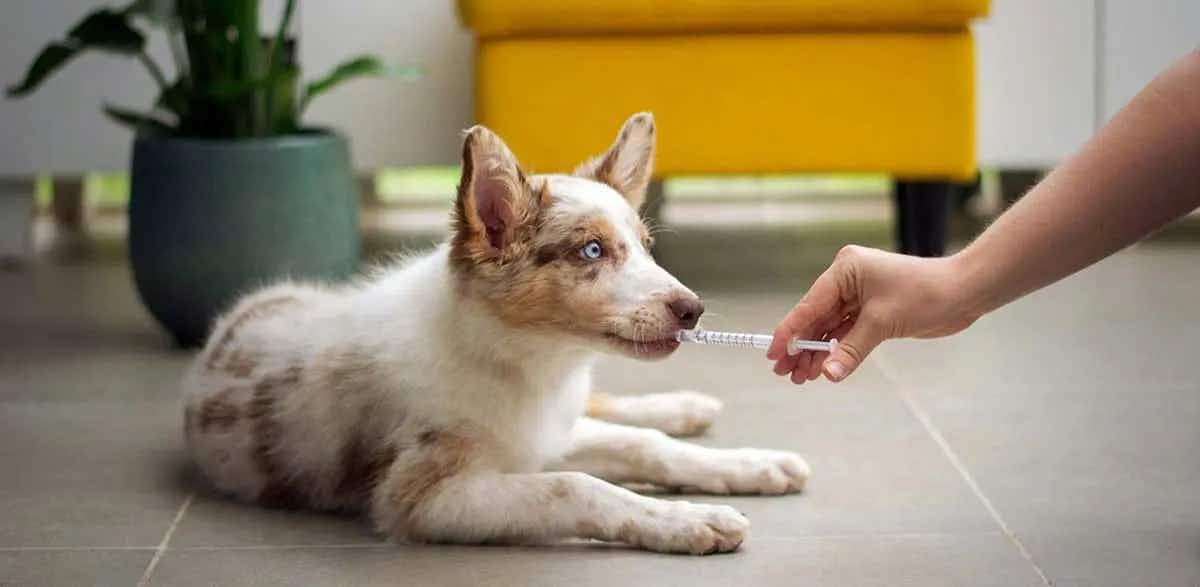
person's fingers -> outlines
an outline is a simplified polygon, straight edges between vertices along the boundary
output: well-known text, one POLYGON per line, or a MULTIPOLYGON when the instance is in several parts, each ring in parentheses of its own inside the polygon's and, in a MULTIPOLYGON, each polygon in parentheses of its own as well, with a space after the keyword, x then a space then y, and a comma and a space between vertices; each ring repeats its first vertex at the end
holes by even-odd
POLYGON ((811 352, 802 352, 798 357, 796 369, 793 371, 793 375, 799 374, 801 378, 801 382, 812 380, 809 374, 814 363, 815 353, 811 352))
POLYGON ((841 304, 841 295, 837 273, 841 270, 839 265, 835 263, 820 276, 800 301, 785 317, 775 330, 773 341, 767 352, 767 357, 772 360, 777 360, 786 355, 787 343, 793 336, 812 336, 823 322, 832 314, 836 314, 841 304))
POLYGON ((802 357, 799 355, 786 355, 776 362, 775 372, 780 375, 786 375, 795 370, 798 363, 802 357))
POLYGON ((847 337, 849 333, 856 323, 855 318, 848 318, 840 324, 833 328, 829 334, 826 340, 839 339, 839 345, 841 340, 847 337))
MULTIPOLYGON (((842 321, 825 336, 823 340, 831 340, 835 339, 839 340, 845 337, 849 331, 854 325, 855 321, 852 318, 848 317, 842 321)), ((809 373, 809 379, 812 380, 820 376, 825 362, 829 358, 830 354, 822 351, 814 360, 809 373)))
POLYGON ((797 369, 804 370, 804 378, 812 382, 812 378, 808 376, 812 371, 812 365, 820 365, 817 361, 817 355, 821 353, 815 353, 811 351, 804 353, 804 357, 797 366, 797 369))
POLYGON ((810 381, 814 380, 819 377, 823 363, 828 354, 824 352, 815 352, 811 353, 812 357, 807 366, 807 379, 810 381))
POLYGON ((774 331, 772 343, 767 352, 767 358, 771 360, 779 360, 787 357, 787 345, 789 340, 797 334, 793 324, 801 324, 814 321, 817 317, 814 312, 812 307, 802 299, 787 315, 774 331))
POLYGON ((798 368, 791 372, 790 379, 793 384, 800 385, 807 381, 806 372, 798 368))
POLYGON ((854 372, 870 352, 887 337, 886 328, 880 320, 867 316, 860 316, 850 327, 845 336, 840 338, 834 350, 824 362, 822 369, 828 379, 835 382, 841 381, 854 372))

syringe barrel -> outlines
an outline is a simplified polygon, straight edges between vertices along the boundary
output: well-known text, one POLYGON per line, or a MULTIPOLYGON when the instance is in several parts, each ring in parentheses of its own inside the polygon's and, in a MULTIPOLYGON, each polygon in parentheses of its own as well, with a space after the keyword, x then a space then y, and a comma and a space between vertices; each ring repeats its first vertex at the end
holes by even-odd
MULTIPOLYGON (((773 341, 773 335, 760 334, 710 331, 698 328, 691 330, 681 330, 676 333, 676 340, 683 342, 689 342, 702 344, 732 346, 761 349, 768 349, 773 341)), ((804 351, 811 351, 832 352, 837 340, 825 341, 806 340, 794 338, 789 342, 787 350, 789 355, 794 355, 804 351)))
POLYGON ((677 336, 678 340, 703 344, 747 347, 761 349, 769 348, 772 339, 770 335, 743 333, 712 331, 699 329, 688 331, 683 331, 677 336))

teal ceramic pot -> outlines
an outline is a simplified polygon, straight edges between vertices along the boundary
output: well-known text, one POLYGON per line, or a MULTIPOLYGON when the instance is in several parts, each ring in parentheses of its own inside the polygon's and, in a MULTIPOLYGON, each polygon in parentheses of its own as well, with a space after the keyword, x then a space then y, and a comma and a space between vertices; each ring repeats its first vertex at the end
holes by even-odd
POLYGON ((142 302, 182 347, 202 344, 215 317, 241 294, 284 277, 327 282, 342 280, 354 273, 359 259, 360 239, 357 218, 357 193, 345 139, 334 133, 312 132, 282 137, 227 140, 140 137, 134 142, 128 239, 134 278, 142 302))

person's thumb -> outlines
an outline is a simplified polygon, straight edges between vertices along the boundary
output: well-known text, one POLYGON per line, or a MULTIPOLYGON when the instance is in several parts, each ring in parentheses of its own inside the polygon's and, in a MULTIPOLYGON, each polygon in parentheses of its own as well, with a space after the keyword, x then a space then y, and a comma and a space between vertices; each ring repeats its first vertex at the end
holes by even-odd
POLYGON ((840 382, 854 372, 865 359, 886 337, 886 331, 879 322, 861 316, 847 333, 843 339, 839 339, 836 346, 823 363, 822 370, 828 379, 835 382, 840 382))

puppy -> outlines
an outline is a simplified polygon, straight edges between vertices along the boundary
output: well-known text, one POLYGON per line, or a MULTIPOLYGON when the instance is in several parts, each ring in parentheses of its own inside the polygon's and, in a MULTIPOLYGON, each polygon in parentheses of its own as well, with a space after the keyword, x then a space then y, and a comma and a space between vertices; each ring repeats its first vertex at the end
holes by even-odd
POLYGON ((661 359, 676 350, 675 331, 694 327, 704 309, 698 297, 655 263, 648 251, 652 240, 636 212, 650 182, 655 140, 653 117, 643 113, 628 119, 610 150, 580 166, 573 175, 526 175, 500 137, 480 125, 466 131, 450 240, 431 252, 378 271, 354 286, 337 288, 285 282, 246 296, 219 320, 184 381, 185 431, 189 452, 213 486, 238 498, 266 505, 366 513, 378 530, 402 541, 470 543, 542 543, 571 538, 619 542, 661 552, 701 554, 736 550, 747 534, 749 521, 731 507, 657 499, 627 490, 615 483, 634 482, 720 494, 782 494, 802 489, 809 467, 793 453, 750 449, 710 449, 678 441, 663 432, 682 434, 703 431, 721 407, 717 400, 688 391, 626 398, 590 395, 592 366, 601 351, 641 359, 661 359))

